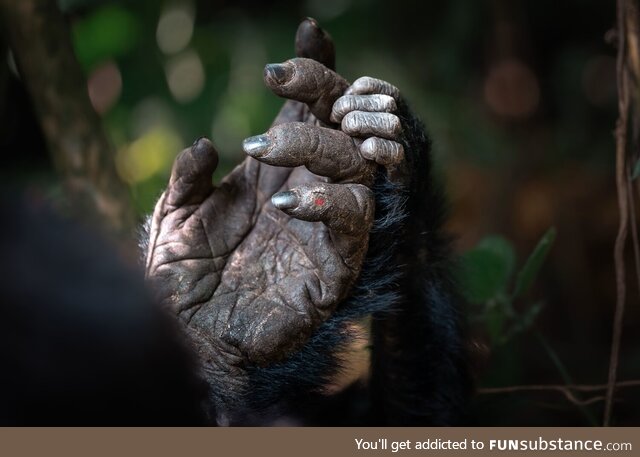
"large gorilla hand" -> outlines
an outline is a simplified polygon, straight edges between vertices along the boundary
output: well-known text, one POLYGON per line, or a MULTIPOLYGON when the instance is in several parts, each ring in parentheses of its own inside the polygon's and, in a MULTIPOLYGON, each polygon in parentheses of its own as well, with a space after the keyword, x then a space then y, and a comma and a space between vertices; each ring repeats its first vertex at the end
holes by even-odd
POLYGON ((269 132, 246 139, 242 147, 249 156, 216 187, 210 181, 217 164, 217 154, 209 140, 200 139, 176 158, 168 187, 156 205, 149 227, 145 274, 154 282, 163 302, 181 318, 187 333, 199 354, 204 375, 211 388, 212 408, 218 423, 259 423, 274 414, 314 416, 310 423, 321 423, 327 410, 331 416, 326 423, 425 424, 455 424, 463 405, 467 382, 454 283, 451 279, 447 238, 440 232, 445 208, 438 187, 432 183, 429 140, 394 85, 364 76, 350 85, 332 70, 334 59, 333 43, 314 21, 307 19, 298 28, 295 60, 265 66, 265 83, 276 94, 288 99, 269 132), (342 365, 336 354, 349 340, 349 324, 365 315, 373 315, 370 387, 355 396, 354 415, 346 411, 351 402, 326 402, 322 394, 323 387, 342 365))
MULTIPOLYGON (((181 318, 200 353, 206 377, 212 386, 218 409, 233 410, 246 382, 245 369, 248 365, 265 365, 282 360, 292 351, 299 348, 347 295, 360 272, 374 215, 373 194, 369 188, 373 183, 375 165, 362 158, 355 142, 342 131, 319 126, 328 121, 333 103, 348 86, 346 81, 318 61, 298 57, 282 65, 268 65, 265 70, 265 81, 275 92, 285 92, 289 100, 267 134, 244 140, 244 150, 251 155, 217 186, 213 186, 211 178, 217 164, 217 152, 208 140, 200 139, 176 158, 168 186, 156 205, 151 221, 145 273, 156 286, 162 300, 181 318)), ((297 54, 315 56, 329 63, 334 46, 312 20, 306 20, 299 29, 296 42, 297 54)))

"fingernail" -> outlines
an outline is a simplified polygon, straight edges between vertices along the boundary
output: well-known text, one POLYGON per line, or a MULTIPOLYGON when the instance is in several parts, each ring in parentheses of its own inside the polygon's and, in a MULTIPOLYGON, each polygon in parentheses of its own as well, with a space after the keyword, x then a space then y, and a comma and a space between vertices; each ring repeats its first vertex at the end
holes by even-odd
POLYGON ((305 22, 314 28, 319 29, 319 25, 317 21, 314 18, 310 17, 306 17, 303 22, 305 22))
POLYGON ((271 200, 273 205, 282 210, 291 209, 297 207, 299 202, 298 197, 294 192, 290 191, 284 191, 273 195, 271 200))
POLYGON ((192 151, 197 152, 202 151, 207 152, 211 149, 213 149, 213 145, 212 144, 206 137, 202 136, 195 140, 191 147, 192 151))
POLYGON ((293 69, 290 65, 284 64, 266 64, 264 72, 265 78, 269 79, 280 85, 287 83, 293 75, 293 69))
POLYGON ((192 147, 196 147, 201 140, 206 140, 208 139, 204 136, 200 136, 193 142, 192 147))
POLYGON ((267 135, 259 135, 246 138, 243 142, 243 149, 245 153, 253 157, 259 158, 266 154, 270 146, 270 141, 267 135))

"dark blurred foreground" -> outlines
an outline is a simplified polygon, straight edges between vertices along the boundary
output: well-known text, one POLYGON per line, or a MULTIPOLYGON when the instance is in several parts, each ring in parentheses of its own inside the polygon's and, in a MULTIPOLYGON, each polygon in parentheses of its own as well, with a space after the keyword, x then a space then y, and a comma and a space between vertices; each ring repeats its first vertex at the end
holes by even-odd
POLYGON ((172 319, 153 304, 143 283, 141 271, 124 263, 112 245, 88 229, 58 216, 36 195, 5 192, 1 198, 0 251, 4 254, 0 270, 0 364, 3 373, 0 377, 0 425, 44 426, 59 425, 75 426, 106 425, 204 425, 205 417, 202 409, 206 388, 195 375, 195 365, 181 339, 172 319))

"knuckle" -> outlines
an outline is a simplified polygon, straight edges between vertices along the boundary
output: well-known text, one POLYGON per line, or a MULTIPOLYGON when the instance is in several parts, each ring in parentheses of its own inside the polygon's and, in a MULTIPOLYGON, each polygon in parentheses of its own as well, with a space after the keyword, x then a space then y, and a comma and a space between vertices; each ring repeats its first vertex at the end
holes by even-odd
POLYGON ((345 132, 350 133, 356 132, 360 126, 360 122, 359 117, 357 112, 354 111, 347 113, 344 117, 342 121, 342 128, 345 132))
POLYGON ((362 110, 370 112, 375 112, 383 110, 384 102, 380 99, 378 95, 367 95, 365 96, 361 96, 361 101, 360 105, 362 110))
POLYGON ((354 97, 352 96, 346 95, 339 98, 334 104, 332 108, 332 114, 331 114, 333 122, 340 122, 345 115, 354 109, 354 97))
POLYGON ((311 152, 315 152, 321 149, 323 145, 321 140, 319 128, 308 124, 301 124, 301 133, 302 131, 301 137, 302 141, 301 145, 300 152, 307 151, 311 152))

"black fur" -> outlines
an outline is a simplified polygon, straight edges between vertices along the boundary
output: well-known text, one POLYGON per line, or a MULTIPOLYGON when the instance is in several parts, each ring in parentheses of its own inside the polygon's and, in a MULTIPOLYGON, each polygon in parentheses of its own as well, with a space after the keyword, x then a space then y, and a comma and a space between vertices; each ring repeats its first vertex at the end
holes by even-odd
POLYGON ((146 289, 141 271, 128 265, 119 258, 113 245, 96 234, 93 229, 63 218, 47 207, 42 199, 3 188, 0 205, 3 221, 0 225, 0 251, 4 254, 0 269, 0 365, 0 425, 58 426, 119 425, 203 425, 209 422, 205 408, 208 386, 198 377, 195 358, 181 338, 176 322, 153 302, 146 289))

